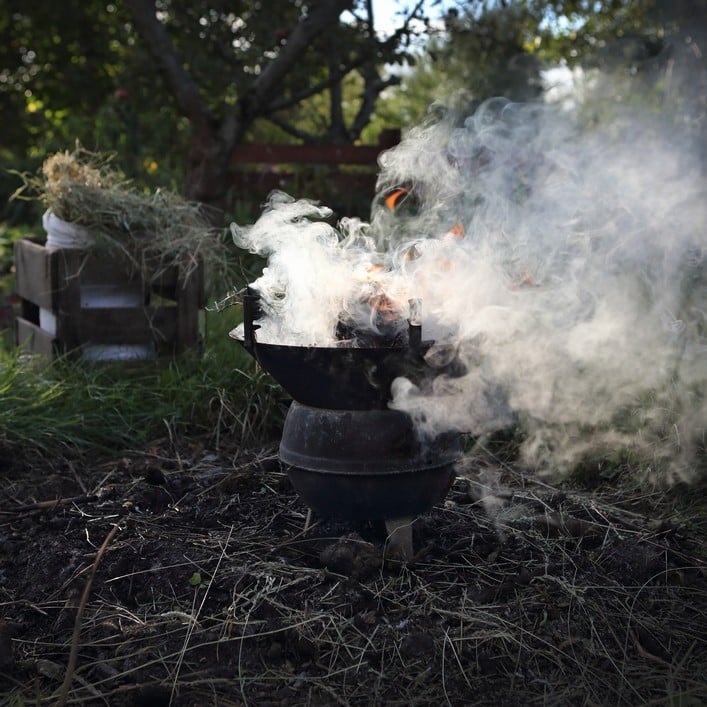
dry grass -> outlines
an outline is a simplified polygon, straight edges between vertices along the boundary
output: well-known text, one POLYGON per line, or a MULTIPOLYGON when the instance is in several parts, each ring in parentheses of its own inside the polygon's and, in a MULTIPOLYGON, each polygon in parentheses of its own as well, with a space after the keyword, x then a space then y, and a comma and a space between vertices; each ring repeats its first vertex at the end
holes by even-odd
POLYGON ((217 451, 196 445, 178 450, 166 445, 88 466, 78 472, 87 497, 70 504, 32 510, 25 500, 73 490, 68 472, 59 466, 33 483, 7 474, 0 512, 0 530, 18 549, 3 563, 4 582, 0 597, 3 626, 13 628, 11 671, 6 662, 2 696, 7 704, 53 704, 66 677, 80 594, 94 563, 96 572, 90 597, 79 617, 80 639, 67 704, 238 705, 601 705, 698 705, 707 702, 707 587, 704 504, 679 505, 673 492, 607 489, 594 493, 545 485, 511 468, 477 460, 455 484, 446 502, 415 522, 415 560, 405 565, 385 556, 384 537, 375 523, 351 526, 320 518, 305 532, 306 509, 294 495, 271 450, 252 453, 217 451), (494 474, 496 491, 481 502, 482 482, 494 474), (96 564, 98 547, 115 524, 120 527, 96 564), (32 569, 22 564, 32 547, 32 569))
POLYGON ((23 185, 15 196, 36 199, 61 219, 89 230, 93 242, 90 247, 122 255, 147 278, 158 278, 168 267, 179 266, 182 270, 186 280, 202 261, 208 274, 218 281, 227 271, 227 256, 223 234, 214 230, 203 205, 186 200, 176 193, 161 189, 151 193, 141 191, 123 177, 112 163, 109 156, 93 153, 78 146, 72 151, 58 152, 47 157, 38 175, 22 174, 23 185))

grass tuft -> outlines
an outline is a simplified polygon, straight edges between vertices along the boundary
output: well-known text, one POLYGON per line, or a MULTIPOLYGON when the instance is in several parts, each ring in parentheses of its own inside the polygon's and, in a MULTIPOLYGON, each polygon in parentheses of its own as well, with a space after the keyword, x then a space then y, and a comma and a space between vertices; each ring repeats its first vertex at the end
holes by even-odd
POLYGON ((28 447, 43 451, 97 448, 107 451, 129 448, 167 434, 173 438, 185 435, 208 435, 218 444, 225 436, 243 445, 258 444, 272 435, 277 416, 273 414, 280 392, 268 377, 258 371, 252 359, 226 336, 230 325, 222 315, 211 314, 205 356, 146 362, 139 365, 126 365, 122 363, 97 364, 67 359, 47 360, 23 355, 16 351, 0 351, 0 445, 8 450, 21 450, 28 447))

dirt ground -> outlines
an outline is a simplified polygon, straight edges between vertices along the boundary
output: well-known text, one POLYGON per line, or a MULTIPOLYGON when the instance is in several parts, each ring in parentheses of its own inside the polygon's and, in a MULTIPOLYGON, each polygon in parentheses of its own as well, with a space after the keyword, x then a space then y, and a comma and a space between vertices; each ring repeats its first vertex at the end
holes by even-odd
POLYGON ((704 503, 693 505, 705 488, 682 492, 574 488, 549 485, 493 459, 477 460, 455 482, 446 500, 414 522, 414 558, 405 564, 386 551, 385 531, 377 522, 354 525, 319 517, 305 530, 306 511, 279 465, 275 450, 214 449, 199 439, 175 445, 164 439, 145 450, 132 450, 116 457, 5 458, 0 473, 0 703, 4 705, 65 704, 100 705, 546 705, 702 705, 707 703, 707 583, 704 503), (495 491, 483 503, 478 500, 490 482, 495 491))

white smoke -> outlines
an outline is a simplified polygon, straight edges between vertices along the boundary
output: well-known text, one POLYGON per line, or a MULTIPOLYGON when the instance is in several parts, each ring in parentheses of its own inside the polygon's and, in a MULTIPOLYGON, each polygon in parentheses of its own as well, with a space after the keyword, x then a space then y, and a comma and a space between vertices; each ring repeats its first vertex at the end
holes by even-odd
POLYGON ((696 464, 696 451, 704 455, 703 433, 707 425, 707 239, 704 174, 693 154, 654 126, 635 119, 585 129, 573 115, 547 106, 514 104, 495 98, 463 117, 448 114, 410 131, 400 145, 381 156, 380 192, 405 184, 418 209, 404 216, 376 206, 370 224, 347 220, 335 228, 323 221, 330 213, 316 205, 276 195, 254 227, 233 229, 237 244, 269 258, 267 269, 255 284, 265 304, 262 340, 301 345, 335 346, 336 325, 345 311, 364 330, 373 320, 364 306, 373 290, 385 292, 404 316, 409 298, 422 301, 423 339, 434 339, 429 363, 453 350, 467 373, 443 374, 421 388, 402 378, 394 382, 392 407, 408 412, 426 435, 453 429, 478 435, 518 423, 525 429, 524 458, 535 467, 568 468, 591 449, 625 449, 651 455, 656 463, 687 479, 696 464))
POLYGON ((333 346, 336 319, 344 304, 360 286, 360 281, 370 264, 370 253, 374 250, 362 235, 356 244, 354 238, 344 240, 339 232, 325 220, 331 216, 331 210, 308 200, 296 200, 281 192, 273 192, 270 197, 261 217, 255 225, 243 227, 233 224, 231 228, 236 244, 268 259, 268 264, 254 286, 261 295, 261 305, 267 316, 262 320, 258 337, 262 342, 292 345, 317 346, 333 346))

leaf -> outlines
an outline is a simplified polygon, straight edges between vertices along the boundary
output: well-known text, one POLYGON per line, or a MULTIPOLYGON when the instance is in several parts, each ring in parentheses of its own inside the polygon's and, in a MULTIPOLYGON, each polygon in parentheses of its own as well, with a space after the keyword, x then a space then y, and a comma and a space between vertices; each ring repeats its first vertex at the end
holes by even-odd
POLYGON ((199 586, 202 582, 202 577, 199 571, 193 573, 189 580, 189 584, 194 587, 199 586))

